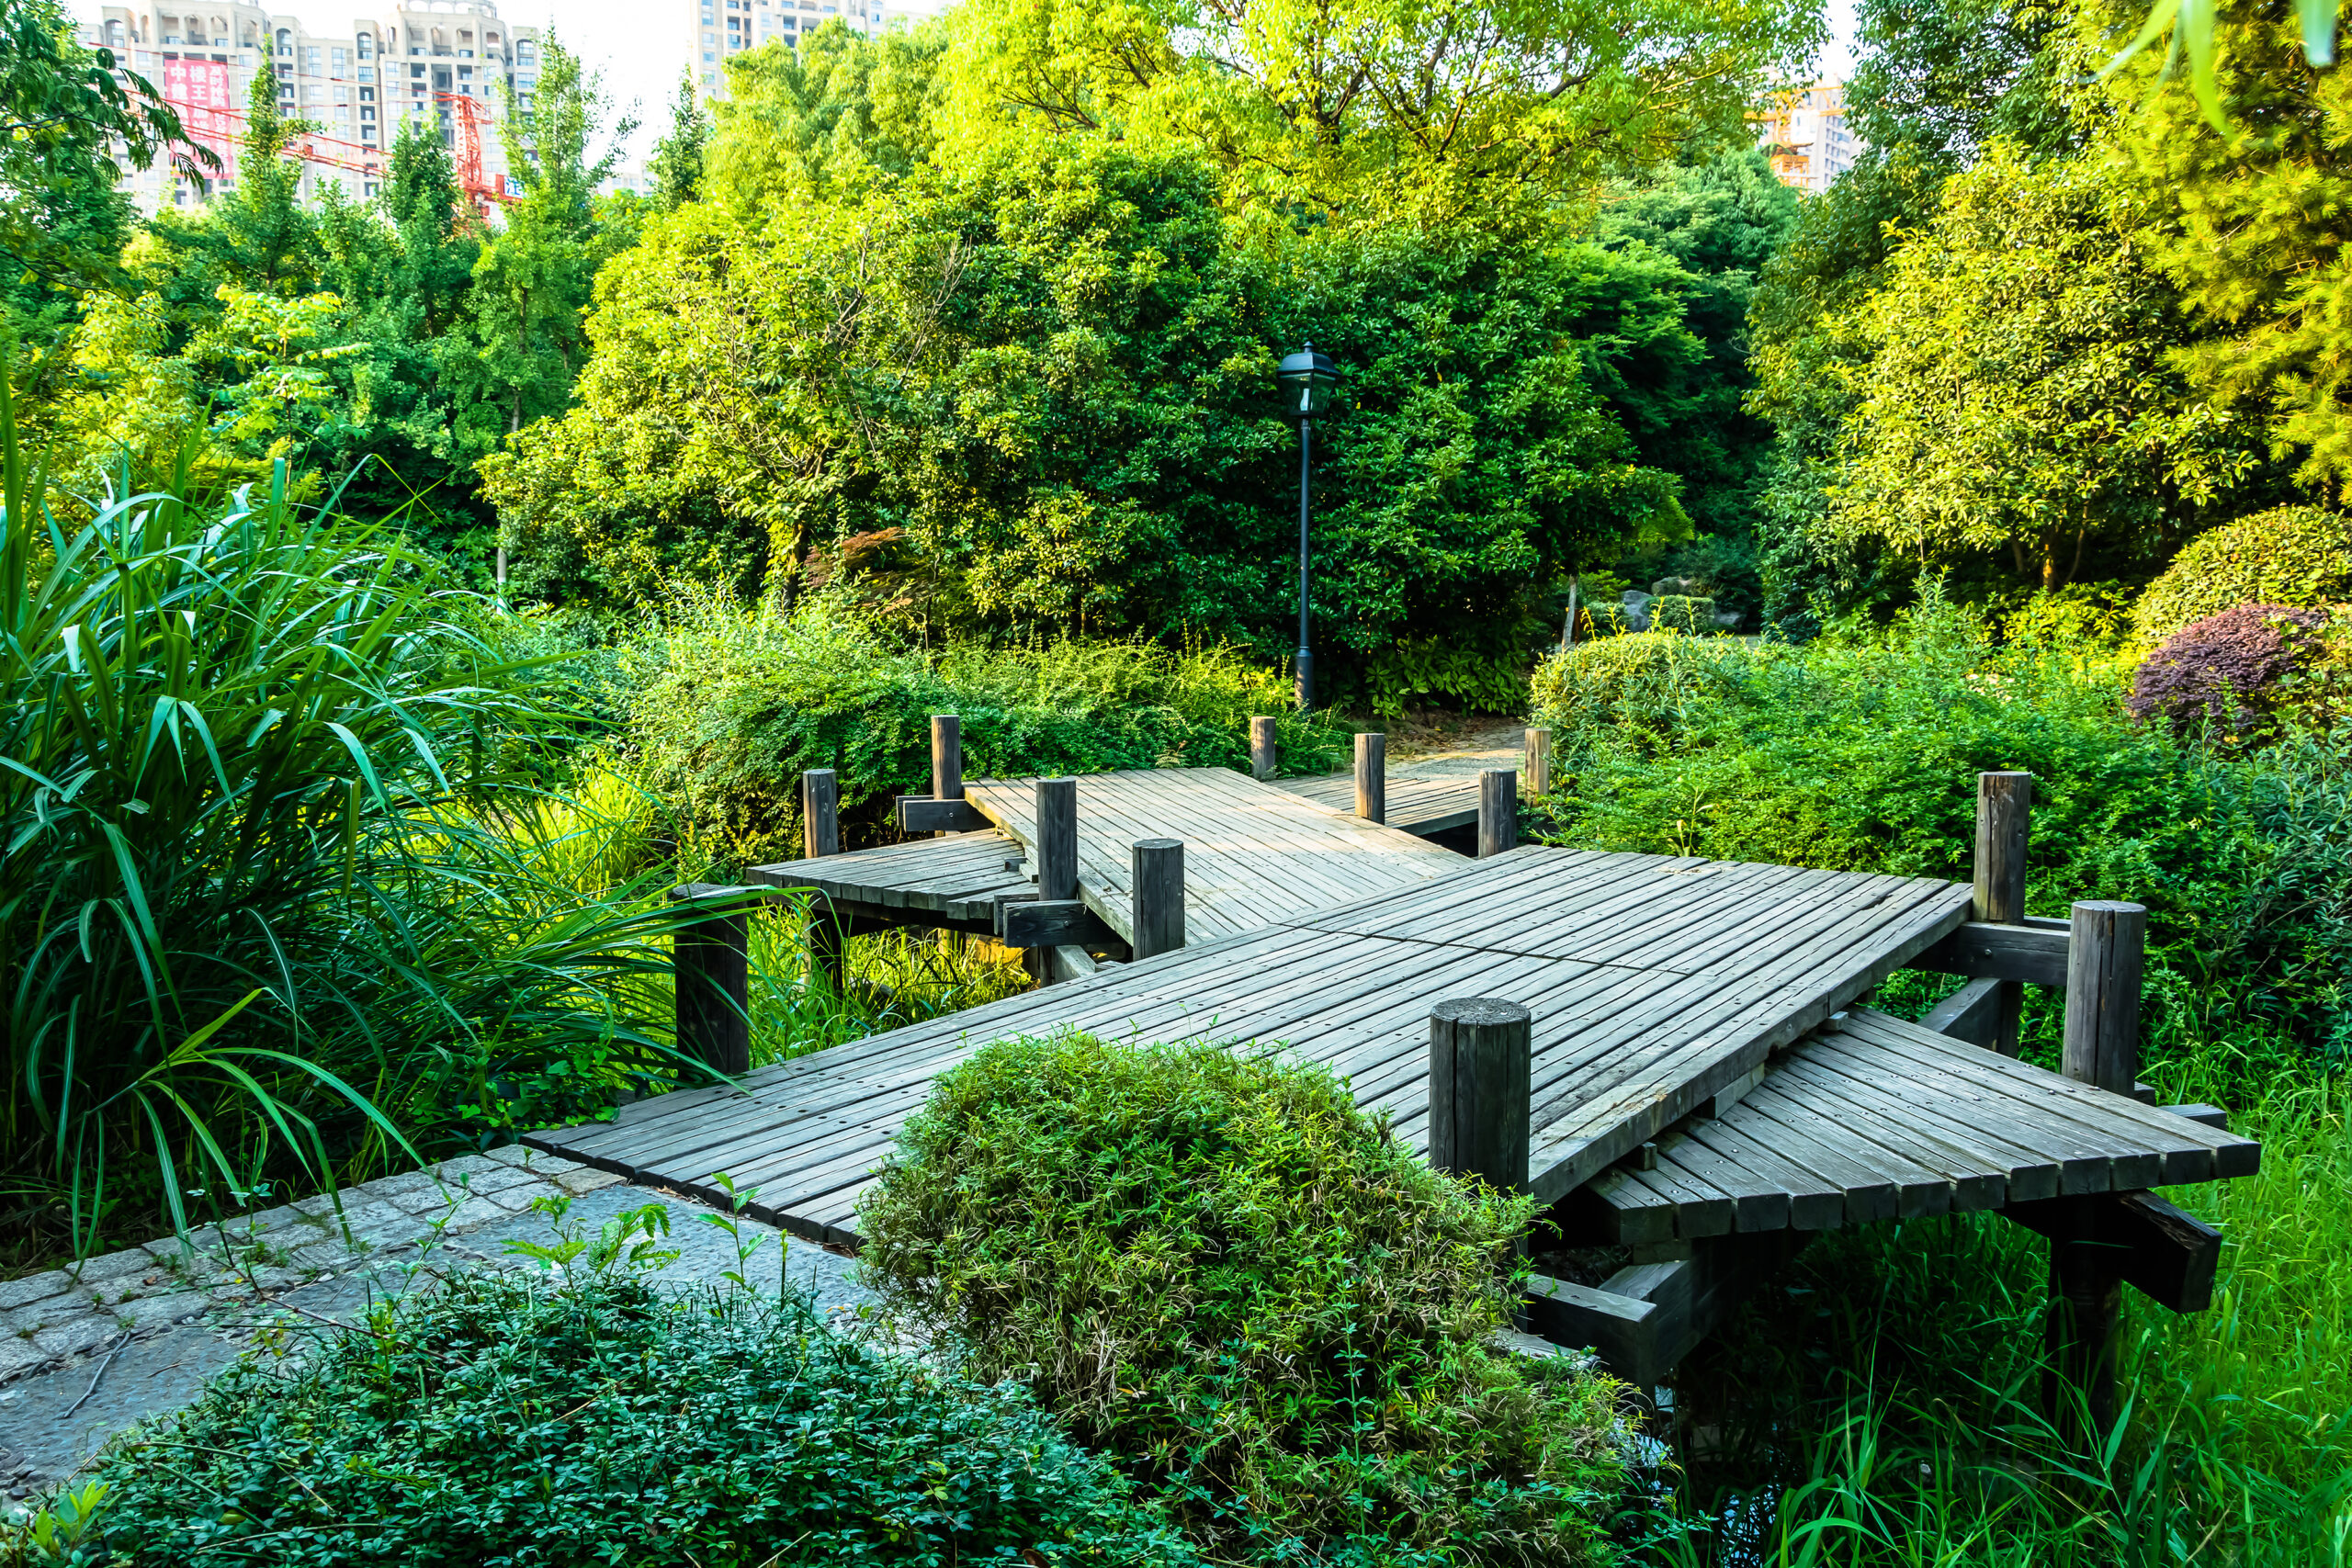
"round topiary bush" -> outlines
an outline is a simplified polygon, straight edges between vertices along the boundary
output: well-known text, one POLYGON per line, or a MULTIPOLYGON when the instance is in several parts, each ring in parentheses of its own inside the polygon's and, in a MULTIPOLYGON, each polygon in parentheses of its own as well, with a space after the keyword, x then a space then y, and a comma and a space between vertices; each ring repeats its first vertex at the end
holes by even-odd
POLYGON ((860 1212, 865 1270, 901 1324, 963 1356, 975 1376, 1021 1379, 1084 1440, 1123 1461, 1220 1562, 1577 1563, 1594 1554, 1623 1479, 1615 1383, 1576 1364, 1518 1359, 1490 1343, 1514 1295, 1503 1278, 1530 1205, 1440 1176, 1371 1118, 1329 1074, 1210 1045, 1136 1046, 1072 1037, 992 1044, 942 1078, 860 1212))
POLYGON ((2153 645, 2194 623, 2245 604, 2282 604, 2310 609, 2352 599, 2352 516, 2312 506, 2286 506, 2237 519, 2194 538, 2143 593, 2134 613, 2134 626, 2142 646, 2153 645))
POLYGON ((0 1561, 173 1568, 209 1563, 269 1563, 274 1568, 459 1568, 628 1562, 633 1568, 843 1568, 847 1566, 1201 1568, 1181 1535, 1106 1462, 1072 1446, 1017 1387, 978 1387, 905 1358, 882 1355, 830 1331, 804 1301, 737 1288, 668 1297, 626 1271, 595 1273, 560 1284, 465 1273, 374 1309, 311 1355, 246 1358, 184 1413, 134 1430, 101 1455, 91 1479, 0 1546, 0 1561))
POLYGON ((2218 740, 2242 742, 2267 738, 2294 697, 2293 683, 2319 669, 2329 656, 2322 633, 2330 618, 2321 611, 2274 604, 2244 604, 2190 624, 2166 639, 2139 666, 2126 706, 2137 719, 2167 721, 2177 737, 2201 728, 2218 740))

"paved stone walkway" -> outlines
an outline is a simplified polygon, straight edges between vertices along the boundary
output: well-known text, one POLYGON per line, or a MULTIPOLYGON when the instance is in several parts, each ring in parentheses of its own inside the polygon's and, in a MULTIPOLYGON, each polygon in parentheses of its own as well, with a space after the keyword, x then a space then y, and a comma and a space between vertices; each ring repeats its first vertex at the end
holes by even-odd
MULTIPOLYGON (((513 1268, 531 1262, 504 1249, 508 1240, 555 1241, 554 1223, 533 1201, 570 1197, 564 1225, 592 1235, 622 1212, 660 1201, 670 1213, 666 1247, 682 1255, 658 1277, 666 1289, 713 1283, 738 1266, 737 1239, 708 1221, 715 1212, 683 1197, 628 1186, 614 1174, 514 1145, 344 1190, 341 1216, 323 1196, 239 1216, 183 1243, 174 1237, 85 1261, 81 1267, 0 1283, 0 1498, 21 1499, 74 1473, 112 1436, 138 1420, 187 1404, 260 1330, 277 1324, 344 1322, 369 1300, 458 1269, 513 1268)), ((847 1311, 866 1299, 848 1259, 752 1221, 739 1220, 741 1237, 759 1248, 741 1266, 746 1277, 764 1287, 786 1272, 826 1310, 847 1311)))

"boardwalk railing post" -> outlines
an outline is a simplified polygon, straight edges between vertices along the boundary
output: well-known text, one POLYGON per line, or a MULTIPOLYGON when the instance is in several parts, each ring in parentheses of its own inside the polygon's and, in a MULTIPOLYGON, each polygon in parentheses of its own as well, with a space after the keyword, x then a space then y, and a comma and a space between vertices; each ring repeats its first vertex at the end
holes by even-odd
POLYGON ((933 715, 931 722, 932 768, 932 798, 942 801, 964 798, 959 715, 933 715))
MULTIPOLYGON (((801 777, 805 858, 814 859, 841 853, 838 817, 838 779, 834 769, 806 770, 801 777)), ((845 986, 844 941, 839 924, 831 916, 828 900, 820 894, 811 896, 807 917, 806 948, 812 975, 821 972, 837 992, 845 986)))
POLYGON ((1182 841, 1167 838, 1137 840, 1132 845, 1132 893, 1133 957, 1138 961, 1185 946, 1185 898, 1182 841))
POLYGON ((1033 804, 1035 825, 1035 866, 1039 901, 1075 899, 1078 877, 1077 782, 1074 776, 1035 780, 1033 788, 1033 804))
MULTIPOLYGON (((748 911, 739 910, 704 919, 676 931, 673 940, 676 1044, 681 1052, 732 1077, 750 1070, 748 961, 748 911)), ((701 883, 673 886, 668 897, 674 906, 731 894, 737 890, 701 883)))
POLYGON ((1272 716, 1252 716, 1250 721, 1251 769, 1253 778, 1262 781, 1273 779, 1277 769, 1276 740, 1276 719, 1272 716))
POLYGON ((1375 823, 1385 823, 1385 733, 1359 733, 1354 738, 1354 766, 1355 810, 1358 817, 1375 823))
MULTIPOLYGON (((2053 1420, 2070 1427, 2078 1413, 2088 1419, 2090 1430, 2076 1437, 2102 1442, 2115 1421, 2115 1375, 2121 1280, 2112 1247, 2103 1245, 2096 1201, 2074 1199, 2052 1237, 2047 1345, 2051 1381, 2044 1396, 2053 1420)), ((2063 1050, 2064 1076, 2129 1098, 2137 1078, 2137 1034, 2146 925, 2146 907, 2135 903, 2085 901, 2072 906, 2063 1050)))
POLYGON ((1551 794, 1551 766, 1553 732, 1549 728, 1532 727, 1525 730, 1525 792, 1531 797, 1541 797, 1551 794))
POLYGON ((1476 1176, 1503 1191, 1525 1191, 1528 1183, 1532 1094, 1532 1015, 1525 1006, 1498 998, 1466 998, 1440 1002, 1430 1014, 1429 1113, 1429 1160, 1434 1168, 1459 1176, 1476 1176))
MULTIPOLYGON (((2033 775, 2023 772, 1987 772, 1979 773, 1973 865, 1974 919, 2018 925, 2025 920, 2025 884, 2033 775)), ((1993 1048, 2011 1057, 2018 1054, 2024 986, 2019 982, 2006 981, 1998 984, 1993 1048)))
POLYGON ((1477 854, 1480 859, 1499 854, 1516 846, 1518 839, 1517 775, 1511 769, 1483 770, 1480 779, 1477 854))

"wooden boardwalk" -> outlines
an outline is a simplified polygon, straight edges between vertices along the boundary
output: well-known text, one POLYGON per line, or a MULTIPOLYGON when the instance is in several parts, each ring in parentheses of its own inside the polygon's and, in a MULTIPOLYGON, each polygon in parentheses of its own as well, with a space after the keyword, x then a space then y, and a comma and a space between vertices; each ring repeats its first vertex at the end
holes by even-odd
POLYGON ((667 1094, 626 1109, 614 1122, 535 1134, 532 1143, 647 1181, 709 1194, 718 1173, 760 1190, 754 1213, 809 1237, 854 1245, 854 1206, 934 1077, 991 1040, 1068 1029, 1138 1042, 1199 1039, 1273 1045, 1344 1075, 1365 1108, 1385 1113, 1413 1147, 1426 1147, 1428 1014, 1442 1000, 1478 995, 1521 1001, 1533 1011, 1534 1090, 1530 1182, 1539 1198, 1557 1199, 1740 1078, 1963 922, 1971 907, 1968 888, 1934 881, 1636 855, 1525 848, 1404 886, 1018 997, 752 1072, 742 1088, 667 1094))
MULTIPOLYGON (((1479 771, 1488 768, 1521 769, 1522 753, 1506 750, 1451 754, 1426 761, 1391 764, 1385 771, 1385 826, 1423 838, 1476 825, 1479 808, 1479 771)), ((1352 816, 1355 808, 1355 779, 1351 771, 1324 775, 1272 780, 1275 787, 1327 809, 1352 816)))
MULTIPOLYGON (((1462 857, 1408 833, 1323 808, 1227 769, 1128 770, 1077 779, 1079 897, 1121 937, 1132 941, 1131 846, 1138 840, 1169 837, 1182 840, 1188 941, 1211 942, 1359 898, 1420 884, 1461 868, 1462 857)), ((1033 780, 967 782, 964 797, 1025 852, 1035 842, 1033 780)))

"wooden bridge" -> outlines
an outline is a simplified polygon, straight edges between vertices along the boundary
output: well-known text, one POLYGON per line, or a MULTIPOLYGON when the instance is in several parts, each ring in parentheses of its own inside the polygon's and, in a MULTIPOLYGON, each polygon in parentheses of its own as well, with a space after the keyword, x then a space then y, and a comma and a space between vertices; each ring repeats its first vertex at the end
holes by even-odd
MULTIPOLYGON (((757 1191, 751 1213, 810 1238, 854 1248, 857 1204, 937 1076, 991 1041, 1072 1029, 1115 1040, 1258 1043, 1329 1068, 1432 1162, 1532 1190, 1571 1246, 1623 1248, 1623 1268, 1590 1284, 1538 1280, 1530 1321, 1550 1338, 1591 1347, 1637 1382, 1660 1376, 1790 1249, 1824 1228, 1953 1212, 1996 1209, 2052 1236, 2064 1287, 2092 1320, 2119 1276, 2183 1311, 2204 1305, 2219 1236, 2146 1190, 2250 1173, 2259 1153, 2205 1108, 2154 1109, 2135 1097, 2139 908, 2083 905, 2064 929, 2022 917, 2023 775, 1985 775, 1978 884, 1516 844, 1516 788, 1504 771, 1475 780, 1483 857, 1473 859, 1267 781, 1216 768, 1130 772, 1079 779, 961 782, 953 724, 937 741, 933 795, 901 802, 903 825, 939 836, 834 854, 829 774, 806 781, 810 857, 760 871, 769 886, 814 889, 830 914, 820 942, 901 924, 981 931, 1032 951, 1043 985, 1028 993, 750 1072, 741 1008, 741 916, 681 953, 681 1031, 738 1080, 625 1106, 611 1122, 544 1131, 526 1142, 651 1183, 723 1201, 717 1178, 757 1191), (2068 1074, 2051 1073, 1995 1051, 2028 979, 2067 986, 2068 1074), (1962 973, 1973 982, 1920 1024, 1865 1006, 1876 986, 1905 965, 1962 973), (1504 1055, 1468 1068, 1437 1014, 1462 998, 1492 999, 1504 1055)), ((1376 747, 1353 781, 1357 802, 1381 801, 1376 747)))

